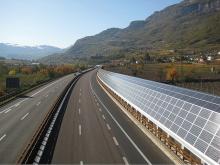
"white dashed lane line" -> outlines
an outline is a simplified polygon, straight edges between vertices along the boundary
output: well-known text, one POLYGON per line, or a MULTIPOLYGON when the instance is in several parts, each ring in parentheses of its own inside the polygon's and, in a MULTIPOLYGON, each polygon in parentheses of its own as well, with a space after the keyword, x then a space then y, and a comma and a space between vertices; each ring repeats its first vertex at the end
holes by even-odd
POLYGON ((24 115, 21 119, 22 120, 23 120, 30 114, 28 113, 24 115))
POLYGON ((103 115, 102 116, 102 117, 105 121, 105 116, 103 115))
POLYGON ((79 114, 81 114, 81 109, 79 108, 78 112, 79 110, 79 114))
POLYGON ((17 107, 21 104, 19 103, 18 103, 13 106, 16 107, 17 107))
POLYGON ((123 161, 124 161, 125 165, 129 165, 129 164, 126 157, 122 157, 123 161))
POLYGON ((3 113, 7 113, 11 111, 13 109, 10 108, 8 109, 3 113))
POLYGON ((6 136, 6 134, 4 134, 4 135, 0 137, 0 143, 6 136))
POLYGON ((130 142, 133 146, 138 152, 146 162, 147 163, 150 165, 152 165, 152 164, 149 160, 140 149, 136 144, 127 133, 123 128, 118 122, 108 109, 101 100, 92 87, 91 82, 90 80, 90 87, 92 91, 92 92, 95 96, 102 106, 104 108, 111 118, 122 132, 123 132, 126 137, 130 142))
POLYGON ((113 137, 113 140, 116 146, 119 146, 119 144, 116 138, 117 137, 113 137))
POLYGON ((79 126, 79 136, 83 135, 82 134, 81 129, 82 129, 80 124, 79 126))
POLYGON ((106 124, 106 125, 109 131, 110 129, 111 131, 111 128, 109 124, 106 124))

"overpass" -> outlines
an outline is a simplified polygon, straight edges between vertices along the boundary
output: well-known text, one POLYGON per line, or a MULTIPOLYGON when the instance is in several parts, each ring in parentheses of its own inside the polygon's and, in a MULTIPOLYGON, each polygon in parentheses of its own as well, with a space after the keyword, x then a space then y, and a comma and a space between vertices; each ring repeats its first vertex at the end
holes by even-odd
POLYGON ((4 125, 0 129, 0 163, 25 163, 82 164, 178 164, 182 163, 191 164, 219 164, 220 154, 220 117, 219 110, 220 98, 216 96, 146 80, 110 72, 101 69, 97 69, 88 72, 84 72, 76 77, 72 75, 63 78, 27 95, 27 98, 21 98, 1 108, 0 115, 0 122, 4 125), (57 101, 56 105, 52 104, 57 101), (51 115, 47 115, 50 111, 51 115))

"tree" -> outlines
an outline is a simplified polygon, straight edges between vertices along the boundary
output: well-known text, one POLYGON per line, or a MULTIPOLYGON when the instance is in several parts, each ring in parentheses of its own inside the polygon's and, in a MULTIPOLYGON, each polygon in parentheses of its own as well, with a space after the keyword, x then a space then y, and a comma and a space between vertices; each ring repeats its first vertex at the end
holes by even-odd
POLYGON ((21 67, 21 72, 24 74, 32 74, 33 72, 33 71, 31 67, 23 67, 22 69, 21 67))
POLYGON ((9 71, 8 75, 11 76, 15 76, 16 74, 16 70, 13 69, 9 71))
POLYGON ((166 76, 167 80, 171 81, 172 83, 176 83, 175 82, 177 78, 177 72, 175 67, 171 67, 167 69, 167 73, 166 76))

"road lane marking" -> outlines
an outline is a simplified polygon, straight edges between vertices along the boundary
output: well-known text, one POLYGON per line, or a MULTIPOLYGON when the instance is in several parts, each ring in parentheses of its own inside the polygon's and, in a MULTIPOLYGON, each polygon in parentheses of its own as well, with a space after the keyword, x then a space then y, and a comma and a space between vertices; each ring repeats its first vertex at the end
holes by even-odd
POLYGON ((45 95, 46 99, 49 95, 47 95, 49 94, 45 95))
POLYGON ((105 116, 103 115, 102 116, 102 117, 105 121, 105 116))
POLYGON ((28 113, 24 115, 21 119, 22 120, 23 120, 30 114, 28 113))
POLYGON ((80 98, 79 100, 79 104, 81 102, 80 98))
POLYGON ((126 157, 122 157, 123 161, 124 161, 125 165, 129 165, 129 164, 126 157))
POLYGON ((92 91, 101 104, 105 109, 106 111, 112 119, 124 134, 133 146, 138 152, 146 162, 150 165, 152 165, 152 164, 149 160, 144 154, 141 150, 131 138, 123 128, 118 122, 115 118, 110 112, 108 109, 100 99, 96 93, 95 92, 93 88, 92 89, 91 80, 90 83, 90 87, 92 91))
POLYGON ((79 115, 81 112, 80 107, 79 109, 79 115))
POLYGON ((83 161, 80 161, 80 165, 83 165, 83 161))
POLYGON ((46 89, 51 86, 59 82, 65 78, 63 78, 50 84, 40 90, 35 93, 30 96, 33 97, 46 89))
POLYGON ((119 144, 116 138, 117 137, 113 137, 113 140, 116 146, 119 146, 119 144))
POLYGON ((17 107, 21 104, 19 103, 18 103, 13 106, 16 107, 17 107))
POLYGON ((39 106, 41 103, 42 102, 39 102, 35 105, 39 106))
POLYGON ((8 109, 3 113, 7 113, 11 111, 13 109, 10 108, 8 109))
POLYGON ((99 111, 102 112, 102 109, 100 108, 99 107, 99 111))
POLYGON ((15 105, 19 104, 19 105, 23 102, 29 99, 27 98, 15 104, 0 112, 0 114, 6 112, 7 113, 12 110, 11 108, 15 107, 15 105))
POLYGON ((99 103, 97 101, 97 106, 99 106, 99 103))
MULTIPOLYGON (((50 84, 38 91, 30 96, 31 97, 33 97, 46 89, 51 86, 59 82, 65 78, 63 78, 50 84)), ((25 98, 25 99, 15 104, 0 112, 0 114, 5 112, 7 113, 12 110, 8 110, 10 109, 11 109, 11 108, 16 106, 17 107, 16 105, 20 105, 21 103, 29 99, 30 98, 25 98)))
POLYGON ((80 137, 82 134, 81 129, 81 125, 79 125, 79 133, 80 137))
POLYGON ((111 128, 109 124, 106 124, 106 125, 109 131, 110 129, 111 131, 111 128))
POLYGON ((1 138, 0 136, 0 141, 2 141, 6 136, 6 134, 4 134, 1 138))

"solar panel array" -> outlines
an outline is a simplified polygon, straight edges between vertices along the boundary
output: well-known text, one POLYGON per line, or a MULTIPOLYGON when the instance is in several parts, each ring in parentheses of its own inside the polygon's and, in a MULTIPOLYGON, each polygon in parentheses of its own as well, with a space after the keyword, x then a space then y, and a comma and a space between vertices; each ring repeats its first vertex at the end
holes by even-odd
POLYGON ((115 73, 99 69, 98 75, 101 79, 104 82, 111 88, 126 99, 129 102, 135 105, 146 113, 151 117, 164 126, 170 130, 176 135, 184 141, 198 152, 207 156, 216 162, 220 162, 220 97, 199 92, 169 85, 156 82, 133 77, 115 73))

